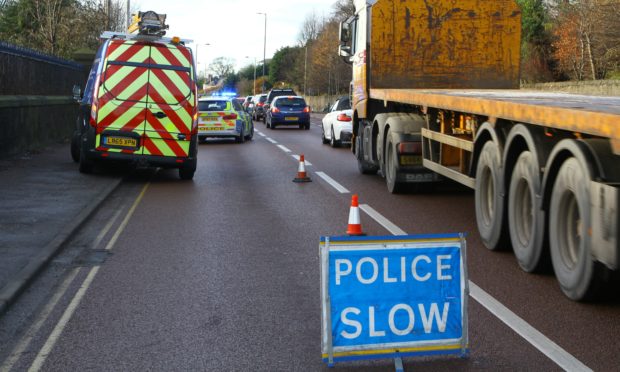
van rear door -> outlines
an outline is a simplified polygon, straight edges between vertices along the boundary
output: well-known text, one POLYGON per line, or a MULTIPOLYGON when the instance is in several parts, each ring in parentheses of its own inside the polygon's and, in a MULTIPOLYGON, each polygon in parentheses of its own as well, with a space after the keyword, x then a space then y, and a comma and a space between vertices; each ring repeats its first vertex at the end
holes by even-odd
POLYGON ((150 56, 148 94, 143 146, 142 150, 144 155, 152 155, 178 157, 187 157, 189 153, 190 142, 195 110, 194 84, 191 53, 186 47, 172 44, 153 44, 150 49, 150 56))
POLYGON ((148 62, 150 53, 150 47, 140 42, 117 40, 110 40, 105 55, 105 65, 101 77, 101 85, 98 91, 97 102, 94 106, 97 110, 97 126, 96 147, 98 151, 120 152, 128 154, 141 153, 142 139, 147 110, 147 98, 149 75, 148 62))

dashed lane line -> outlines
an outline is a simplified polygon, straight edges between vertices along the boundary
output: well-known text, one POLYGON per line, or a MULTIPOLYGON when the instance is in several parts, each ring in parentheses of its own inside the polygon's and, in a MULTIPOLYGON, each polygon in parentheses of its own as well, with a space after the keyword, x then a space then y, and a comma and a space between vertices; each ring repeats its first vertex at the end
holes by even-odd
POLYGON ((382 226, 388 230, 388 231, 394 235, 408 235, 405 231, 401 229, 379 213, 367 204, 359 204, 359 208, 371 217, 382 226))
POLYGON ((293 152, 291 150, 286 147, 282 145, 277 145, 278 149, 279 148, 283 151, 287 153, 293 152))
POLYGON ((320 172, 316 172, 317 175, 323 179, 329 184, 333 187, 339 192, 345 194, 351 192, 333 179, 323 172, 318 171, 320 172))
POLYGON ((277 144, 278 142, 274 140, 269 137, 265 137, 267 138, 265 139, 273 144, 277 144))
MULTIPOLYGON (((295 160, 299 162, 300 160, 300 155, 294 154, 295 155, 291 155, 295 160)), ((307 166, 312 166, 312 163, 304 159, 304 164, 307 166)))
MULTIPOLYGON (((470 290, 470 296, 484 307, 533 346, 563 369, 569 371, 592 371, 591 369, 567 352, 509 309, 483 290, 470 280, 468 283, 470 290)), ((359 208, 394 235, 406 235, 406 232, 398 227, 367 204, 361 204, 359 208)))

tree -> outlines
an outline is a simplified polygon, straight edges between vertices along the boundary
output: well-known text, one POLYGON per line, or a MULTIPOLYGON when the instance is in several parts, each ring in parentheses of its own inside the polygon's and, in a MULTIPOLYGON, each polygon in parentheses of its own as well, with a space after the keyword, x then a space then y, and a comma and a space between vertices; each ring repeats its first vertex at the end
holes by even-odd
POLYGON ((543 0, 517 0, 522 12, 522 25, 521 62, 522 78, 527 81, 537 82, 544 81, 550 81, 554 78, 553 73, 554 63, 551 51, 551 34, 547 31, 549 27, 549 23, 548 10, 543 0))
POLYGON ((305 46, 309 42, 316 40, 320 31, 321 31, 325 24, 325 20, 320 17, 313 11, 313 12, 307 15, 302 24, 300 32, 298 37, 299 45, 305 46))
POLYGON ((300 87, 303 80, 303 72, 300 73, 299 66, 303 66, 303 48, 299 47, 284 47, 276 51, 270 63, 269 74, 269 80, 275 87, 278 83, 290 86, 300 87))
POLYGON ((227 78, 234 73, 234 60, 230 58, 226 57, 218 57, 212 61, 208 68, 213 73, 220 78, 227 78))
POLYGON ((616 68, 620 61, 620 53, 618 45, 620 45, 620 0, 555 0, 553 4, 555 23, 553 33, 555 37, 554 45, 555 49, 554 57, 558 60, 560 71, 577 80, 588 79, 600 79, 605 78, 608 72, 616 68), (571 42, 573 47, 571 52, 571 42))

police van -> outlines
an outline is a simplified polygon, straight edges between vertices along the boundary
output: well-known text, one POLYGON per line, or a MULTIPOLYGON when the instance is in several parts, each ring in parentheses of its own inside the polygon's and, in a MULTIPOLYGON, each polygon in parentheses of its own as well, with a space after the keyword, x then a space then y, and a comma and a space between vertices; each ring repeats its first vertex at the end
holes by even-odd
POLYGON ((81 109, 73 139, 71 149, 73 159, 79 163, 79 172, 91 173, 96 162, 117 160, 133 162, 143 166, 153 166, 167 168, 178 168, 180 179, 192 179, 197 166, 197 91, 194 62, 191 50, 178 38, 163 38, 166 28, 164 15, 153 12, 140 12, 133 23, 139 34, 123 34, 106 32, 101 36, 104 41, 98 51, 80 102, 81 109))

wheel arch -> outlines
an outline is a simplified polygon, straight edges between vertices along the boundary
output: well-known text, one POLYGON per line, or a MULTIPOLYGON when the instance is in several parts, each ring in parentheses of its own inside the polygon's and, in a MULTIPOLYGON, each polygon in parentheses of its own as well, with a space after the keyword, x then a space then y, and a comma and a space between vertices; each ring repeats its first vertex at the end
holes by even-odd
POLYGON ((494 125, 488 122, 486 122, 481 125, 476 134, 474 142, 474 148, 470 170, 469 175, 471 177, 475 177, 478 162, 480 154, 486 142, 491 141, 495 142, 499 148, 501 154, 503 151, 503 147, 505 142, 504 137, 495 130, 494 125))
POLYGON ((543 179, 543 198, 542 209, 546 211, 549 209, 550 199, 554 184, 560 168, 566 159, 573 157, 577 159, 583 168, 588 174, 590 180, 604 179, 606 174, 605 169, 599 159, 601 155, 604 155, 604 147, 600 140, 594 139, 583 140, 565 139, 556 144, 550 154, 545 166, 545 171, 543 179))

